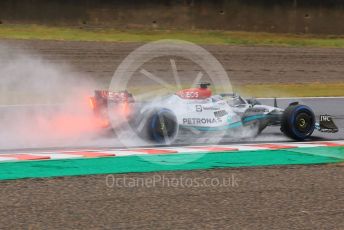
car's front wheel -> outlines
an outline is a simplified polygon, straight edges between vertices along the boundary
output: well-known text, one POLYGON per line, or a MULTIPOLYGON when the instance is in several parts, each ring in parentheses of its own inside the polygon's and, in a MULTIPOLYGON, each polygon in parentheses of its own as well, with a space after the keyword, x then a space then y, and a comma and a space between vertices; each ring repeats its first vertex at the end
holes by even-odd
POLYGON ((304 140, 310 137, 312 134, 315 128, 315 116, 313 111, 308 106, 302 105, 296 104, 298 105, 292 105, 287 108, 284 112, 282 117, 281 126, 281 131, 287 136, 295 140, 300 140, 298 141, 304 140))

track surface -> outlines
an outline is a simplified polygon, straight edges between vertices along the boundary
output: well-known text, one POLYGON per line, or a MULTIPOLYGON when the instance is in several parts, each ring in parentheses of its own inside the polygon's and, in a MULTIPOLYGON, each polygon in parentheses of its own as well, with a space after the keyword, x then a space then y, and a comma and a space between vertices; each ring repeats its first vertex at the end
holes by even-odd
MULTIPOLYGON (((235 169, 218 169, 203 171, 158 173, 169 178, 177 178, 181 176, 189 178, 227 178, 233 175, 238 179, 238 186, 230 187, 184 188, 180 186, 174 187, 163 186, 124 188, 106 186, 106 176, 67 177, 63 178, 7 181, 0 181, 0 229, 64 229, 68 228, 79 229, 164 229, 168 228, 191 229, 315 229, 344 229, 344 199, 343 195, 344 183, 344 168, 340 165, 320 165, 318 166, 303 166, 235 169)), ((208 46, 207 49, 217 57, 229 73, 234 84, 274 82, 336 82, 343 81, 344 65, 344 49, 309 49, 297 48, 208 46)), ((43 58, 55 63, 68 63, 75 67, 75 72, 108 82, 115 68, 125 56, 139 44, 96 43, 23 41, 15 41, 5 40, 0 43, 22 48, 28 52, 38 51, 43 58)), ((334 115, 342 115, 340 102, 330 99, 326 103, 322 101, 311 101, 323 109, 320 113, 327 112, 334 115)), ((126 177, 143 178, 151 178, 154 174, 127 174, 126 177)), ((267 130, 268 139, 274 138, 277 130, 267 130)), ((166 67, 160 68, 157 64, 158 73, 166 73, 166 67)), ((338 124, 343 127, 343 123, 338 124)), ((340 136, 330 136, 336 138, 340 136)))
MULTIPOLYGON (((100 149, 114 148, 141 146, 137 143, 128 143, 132 145, 124 145, 122 141, 117 139, 113 133, 103 133, 99 132, 82 134, 74 139, 70 137, 61 137, 57 138, 50 135, 52 129, 39 130, 43 134, 34 139, 27 138, 27 135, 21 135, 16 121, 13 128, 9 127, 0 129, 0 136, 2 137, 0 141, 0 153, 17 152, 27 151, 25 152, 46 151, 57 149, 68 149, 72 148, 85 149, 93 148, 100 149), (44 136, 44 142, 39 140, 44 136), (11 134, 14 129, 15 132, 11 134)), ((298 101, 302 104, 305 104, 313 108, 317 117, 322 114, 329 114, 333 116, 336 124, 339 128, 339 132, 335 133, 322 133, 315 130, 312 140, 340 140, 344 139, 344 110, 340 105, 344 105, 344 98, 296 98, 294 99, 278 99, 278 107, 285 108, 290 102, 298 101)), ((54 116, 59 107, 47 106, 18 106, 10 107, 4 106, 0 108, 1 115, 12 120, 13 116, 18 120, 22 120, 26 119, 25 114, 30 113, 36 113, 41 115, 47 119, 54 116)), ((240 138, 236 139, 224 137, 220 143, 228 144, 229 143, 244 143, 267 142, 285 142, 292 141, 283 135, 278 127, 268 127, 262 134, 255 138, 240 138)), ((199 144, 204 144, 205 139, 199 139, 191 137, 187 137, 187 141, 176 143, 180 145, 199 144)), ((273 105, 273 99, 260 99, 261 102, 268 105, 273 105)), ((40 129, 33 122, 32 129, 40 129)), ((8 121, 9 125, 14 122, 8 121)))

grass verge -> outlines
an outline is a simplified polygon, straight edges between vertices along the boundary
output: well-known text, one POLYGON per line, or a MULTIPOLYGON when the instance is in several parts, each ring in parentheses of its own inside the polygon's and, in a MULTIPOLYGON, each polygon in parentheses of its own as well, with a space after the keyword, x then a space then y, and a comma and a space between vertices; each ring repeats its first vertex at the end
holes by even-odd
POLYGON ((29 178, 43 178, 67 176, 93 175, 102 174, 143 173, 165 171, 177 171, 224 168, 257 167, 265 166, 288 165, 297 165, 320 164, 339 163, 343 161, 344 152, 342 147, 318 147, 312 148, 274 150, 240 151, 240 154, 236 153, 222 152, 210 152, 208 153, 200 152, 173 154, 132 156, 77 159, 52 160, 36 161, 8 162, 0 163, 0 180, 5 180, 29 178))
POLYGON ((268 33, 246 32, 217 31, 195 30, 190 31, 170 30, 129 30, 123 31, 112 29, 104 29, 65 27, 60 27, 33 25, 10 25, 2 24, 0 27, 0 38, 13 39, 29 39, 50 40, 73 41, 92 41, 115 42, 148 42, 163 39, 179 39, 189 41, 198 44, 234 45, 261 45, 303 47, 331 47, 344 48, 344 36, 325 36, 303 35, 281 34, 268 33))

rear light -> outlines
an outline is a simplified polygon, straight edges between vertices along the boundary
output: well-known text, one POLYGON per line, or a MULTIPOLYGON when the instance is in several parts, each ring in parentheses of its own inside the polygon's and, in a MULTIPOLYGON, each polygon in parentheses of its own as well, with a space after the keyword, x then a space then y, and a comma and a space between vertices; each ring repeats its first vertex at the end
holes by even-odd
POLYGON ((108 95, 108 100, 112 100, 118 102, 127 102, 129 100, 130 96, 127 91, 124 91, 120 92, 109 92, 108 95))
POLYGON ((94 110, 96 107, 96 102, 94 97, 90 97, 89 100, 89 104, 91 109, 94 110))
POLYGON ((102 128, 106 128, 110 126, 110 122, 106 119, 102 119, 98 121, 98 125, 102 128))
POLYGON ((95 93, 95 97, 96 99, 105 100, 112 102, 134 102, 134 100, 132 94, 128 93, 127 91, 123 91, 115 92, 104 90, 96 90, 95 93))

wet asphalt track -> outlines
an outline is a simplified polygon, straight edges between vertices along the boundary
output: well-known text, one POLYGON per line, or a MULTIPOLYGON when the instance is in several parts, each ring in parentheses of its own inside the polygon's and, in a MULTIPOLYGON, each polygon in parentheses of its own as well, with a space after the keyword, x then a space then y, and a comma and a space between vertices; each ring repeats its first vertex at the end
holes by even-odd
MULTIPOLYGON (((75 139, 68 138, 64 139, 60 137, 55 140, 54 136, 47 139, 43 139, 45 142, 40 141, 40 136, 35 140, 29 139, 31 145, 25 145, 27 136, 13 135, 8 134, 11 128, 7 129, 0 129, 0 136, 2 136, 0 152, 27 151, 46 151, 56 149, 65 149, 76 148, 81 149, 94 148, 101 149, 112 148, 135 147, 135 142, 130 146, 124 146, 120 140, 116 139, 115 135, 107 133, 86 133, 75 139)), ((344 107, 340 106, 344 104, 344 97, 342 98, 295 98, 277 99, 278 106, 283 108, 287 107, 289 103, 296 101, 309 106, 313 109, 317 117, 324 114, 329 114, 333 116, 335 122, 339 128, 339 133, 323 133, 315 131, 311 140, 339 140, 344 139, 344 107)), ((11 118, 16 117, 17 120, 21 120, 21 114, 37 114, 50 118, 58 110, 60 106, 4 106, 0 107, 1 116, 11 118)), ((275 142, 280 142, 293 141, 286 137, 280 132, 279 127, 268 127, 262 134, 255 138, 236 139, 230 138, 223 138, 220 143, 224 144, 233 143, 275 142)), ((197 139, 197 137, 189 137, 188 142, 179 142, 178 145, 201 144, 206 144, 203 139, 197 139)), ((273 105, 273 99, 259 99, 264 104, 273 105)), ((50 132, 45 134, 48 138, 51 130, 44 130, 50 132)))

